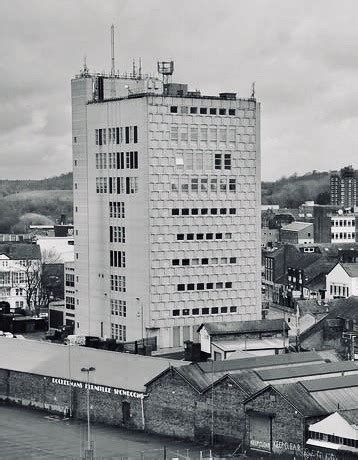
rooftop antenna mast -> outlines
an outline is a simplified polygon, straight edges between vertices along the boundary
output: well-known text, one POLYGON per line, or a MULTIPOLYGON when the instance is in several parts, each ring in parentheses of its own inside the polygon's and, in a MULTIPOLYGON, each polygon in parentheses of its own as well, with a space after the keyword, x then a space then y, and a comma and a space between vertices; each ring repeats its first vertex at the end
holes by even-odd
POLYGON ((114 76, 115 74, 115 65, 114 48, 114 26, 112 23, 111 28, 111 76, 114 76))

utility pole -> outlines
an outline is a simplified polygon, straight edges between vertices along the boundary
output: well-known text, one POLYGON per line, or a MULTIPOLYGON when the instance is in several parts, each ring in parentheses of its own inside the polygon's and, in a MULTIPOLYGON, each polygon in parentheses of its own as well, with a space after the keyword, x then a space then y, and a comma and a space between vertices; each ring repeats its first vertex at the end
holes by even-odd
POLYGON ((87 384, 87 448, 85 452, 84 460, 94 460, 94 451, 91 444, 90 423, 90 395, 89 391, 90 387, 89 382, 89 376, 90 372, 96 371, 94 367, 90 367, 86 368, 85 367, 81 369, 81 372, 85 372, 87 375, 87 380, 86 378, 87 384))

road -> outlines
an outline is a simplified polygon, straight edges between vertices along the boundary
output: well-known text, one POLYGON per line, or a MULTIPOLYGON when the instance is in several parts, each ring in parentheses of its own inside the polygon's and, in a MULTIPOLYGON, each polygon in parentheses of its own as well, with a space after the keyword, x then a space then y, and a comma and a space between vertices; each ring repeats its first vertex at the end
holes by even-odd
MULTIPOLYGON (((86 424, 81 422, 64 420, 58 417, 54 417, 45 413, 23 408, 12 407, 0 405, 0 459, 13 460, 40 460, 49 459, 53 460, 76 459, 81 458, 81 449, 86 439, 86 424)), ((198 460, 200 447, 189 443, 137 432, 132 432, 117 428, 100 425, 94 425, 92 429, 92 436, 95 442, 95 448, 96 460, 159 460, 164 458, 163 445, 167 446, 167 460, 177 457, 181 460, 184 460, 188 450, 190 460, 198 460)))

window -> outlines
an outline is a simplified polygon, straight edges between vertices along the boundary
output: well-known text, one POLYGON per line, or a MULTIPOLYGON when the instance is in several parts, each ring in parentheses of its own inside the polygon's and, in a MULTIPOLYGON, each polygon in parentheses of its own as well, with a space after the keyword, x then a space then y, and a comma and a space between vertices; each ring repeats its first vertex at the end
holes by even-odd
POLYGON ((179 316, 180 314, 180 310, 179 309, 175 309, 175 311, 174 309, 172 313, 173 315, 174 316, 179 316))
POLYGON ((173 267, 174 266, 178 266, 179 264, 179 259, 173 259, 172 262, 173 267))
POLYGON ((219 310, 218 312, 218 307, 212 307, 211 310, 211 314, 218 314, 219 310))
POLYGON ((126 266, 126 258, 125 251, 120 251, 110 250, 110 266, 113 267, 120 267, 125 268, 126 266))
POLYGON ((225 154, 224 157, 224 169, 227 170, 231 170, 231 154, 225 154))
POLYGON ((133 126, 133 143, 138 143, 138 128, 137 126, 133 126))
POLYGON ((193 233, 189 233, 188 235, 187 233, 187 240, 194 240, 194 234, 193 233))
POLYGON ((232 116, 235 116, 235 109, 228 109, 228 114, 232 116))
POLYGON ((185 291, 185 284, 178 284, 177 286, 177 290, 180 291, 185 291))
POLYGON ((227 313, 228 309, 227 307, 221 307, 220 312, 223 313, 227 313))
POLYGON ((207 192, 208 190, 208 179, 206 178, 201 178, 200 185, 201 183, 201 192, 207 192))
POLYGON ((222 168, 222 155, 220 154, 215 154, 214 159, 214 169, 221 170, 222 168))
POLYGON ((188 309, 183 309, 182 313, 184 317, 185 316, 188 316, 190 314, 190 310, 188 309))
POLYGON ((124 218, 125 216, 125 211, 124 202, 109 202, 109 208, 110 218, 124 218))
POLYGON ((189 209, 187 208, 183 208, 182 211, 182 215, 189 215, 189 209))
POLYGON ((182 266, 189 266, 190 264, 190 259, 182 259, 182 266))
POLYGON ((107 177, 96 177, 96 193, 107 193, 107 177))
POLYGON ((214 265, 218 264, 218 258, 211 258, 211 264, 215 264, 214 265))
POLYGON ((232 239, 232 233, 225 233, 225 239, 232 239))
POLYGON ((222 239, 222 233, 216 233, 215 235, 215 239, 222 239))
POLYGON ((115 275, 111 274, 110 277, 110 286, 112 291, 119 292, 126 292, 126 278, 123 276, 119 275, 115 275))
POLYGON ((208 240, 212 240, 213 238, 213 234, 211 233, 207 233, 206 236, 207 241, 208 240))
POLYGON ((179 209, 172 209, 172 215, 179 215, 179 209))
POLYGON ((184 234, 177 234, 177 240, 184 240, 184 234))
POLYGON ((198 127, 196 126, 192 126, 190 129, 190 140, 194 142, 198 141, 198 127))
MULTIPOLYGON (((136 177, 126 177, 126 194, 133 194, 138 192, 138 178, 136 177)), ((118 194, 118 189, 117 192, 118 194)))
POLYGON ((205 307, 203 308, 202 309, 202 314, 205 314, 203 315, 208 314, 209 314, 209 308, 205 307))
POLYGON ((204 290, 205 288, 205 287, 204 283, 198 283, 197 286, 197 290, 204 290))
POLYGON ((181 126, 180 129, 180 140, 184 142, 188 141, 188 127, 186 126, 181 126))
POLYGON ((187 290, 195 290, 195 284, 193 283, 189 283, 187 286, 187 290))
POLYGON ((204 265, 208 265, 208 258, 202 258, 201 260, 201 264, 204 265))
POLYGON ((216 115, 217 111, 217 109, 215 108, 210 108, 210 115, 216 115))
POLYGON ((210 130, 210 141, 215 142, 217 141, 217 128, 215 127, 211 127, 210 130))
POLYGON ((223 287, 223 283, 221 282, 217 282, 215 286, 217 290, 218 289, 222 289, 223 287))
POLYGON ((171 125, 170 138, 173 141, 178 141, 178 126, 176 125, 171 125))
POLYGON ((224 108, 220 108, 219 111, 219 115, 226 115, 226 109, 224 108))
POLYGON ((217 215, 217 208, 211 208, 210 210, 210 214, 213 215, 217 215))
POLYGON ((227 138, 227 134, 226 127, 220 127, 219 134, 219 141, 225 143, 226 143, 227 138))
POLYGON ((126 327, 127 326, 114 323, 111 323, 111 338, 121 341, 126 341, 126 327))
POLYGON ((200 140, 203 142, 207 142, 208 138, 208 128, 204 126, 202 128, 201 126, 200 133, 200 140))
POLYGON ((197 192, 198 190, 198 178, 192 178, 191 181, 191 191, 197 192))
POLYGON ((204 234, 200 233, 196 235, 196 239, 199 240, 203 240, 204 238, 204 234))
POLYGON ((211 190, 212 192, 216 192, 217 190, 217 178, 211 178, 210 182, 211 186, 211 190))
POLYGON ((197 107, 190 107, 190 113, 192 114, 196 114, 197 112, 197 107))
POLYGON ((194 258, 193 260, 192 258, 192 265, 195 266, 199 265, 199 259, 198 258, 194 258))
POLYGON ((231 306, 230 309, 230 313, 233 313, 237 311, 237 307, 235 306, 231 306))
POLYGON ((208 209, 206 208, 202 208, 201 211, 201 215, 207 215, 208 213, 208 209))
POLYGON ((192 315, 199 315, 199 308, 193 308, 192 311, 192 315))
POLYGON ((235 264, 237 262, 237 258, 235 257, 231 257, 229 258, 230 264, 235 264))
POLYGON ((113 316, 117 316, 126 317, 126 311, 127 313, 126 306, 126 301, 122 300, 114 299, 110 299, 111 311, 111 315, 113 316))
POLYGON ((231 143, 235 143, 236 141, 236 132, 235 127, 230 127, 228 131, 228 141, 231 143))
POLYGON ((220 191, 222 192, 226 192, 227 188, 227 182, 226 177, 222 177, 221 179, 220 177, 220 191))
POLYGON ((203 107, 200 107, 200 114, 207 114, 207 108, 203 107))
POLYGON ((181 114, 188 114, 188 107, 186 106, 181 106, 180 109, 181 114))
POLYGON ((206 285, 206 289, 208 289, 209 290, 214 288, 214 284, 210 282, 211 283, 207 283, 206 285))
POLYGON ((192 208, 191 210, 191 214, 194 215, 198 215, 198 211, 200 211, 196 208, 192 208))
POLYGON ((228 288, 232 288, 232 282, 225 282, 225 288, 230 289, 228 288))
POLYGON ((236 208, 230 208, 229 213, 229 214, 233 215, 236 214, 236 208))
POLYGON ((113 243, 125 243, 125 227, 114 226, 110 226, 110 242, 113 243))
POLYGON ((176 106, 171 106, 170 109, 170 113, 177 113, 178 111, 178 107, 176 106))

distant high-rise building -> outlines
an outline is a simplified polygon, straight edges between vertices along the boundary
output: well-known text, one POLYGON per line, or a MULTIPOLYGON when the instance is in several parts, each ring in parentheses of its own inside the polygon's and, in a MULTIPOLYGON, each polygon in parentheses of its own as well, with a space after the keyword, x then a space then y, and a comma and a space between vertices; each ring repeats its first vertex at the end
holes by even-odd
POLYGON ((355 172, 352 166, 347 166, 338 173, 331 174, 330 181, 330 197, 331 205, 342 206, 340 207, 346 208, 350 207, 351 208, 357 205, 357 177, 355 172))
POLYGON ((196 338, 197 327, 204 321, 252 320, 261 318, 260 249, 260 104, 253 98, 238 98, 235 93, 222 93, 218 96, 201 96, 199 91, 189 92, 187 86, 171 83, 166 71, 171 66, 158 66, 165 80, 136 73, 127 76, 90 74, 87 68, 72 80, 72 108, 76 301, 75 310, 75 333, 117 339, 122 341, 157 335, 160 347, 180 346, 184 341, 196 338))

